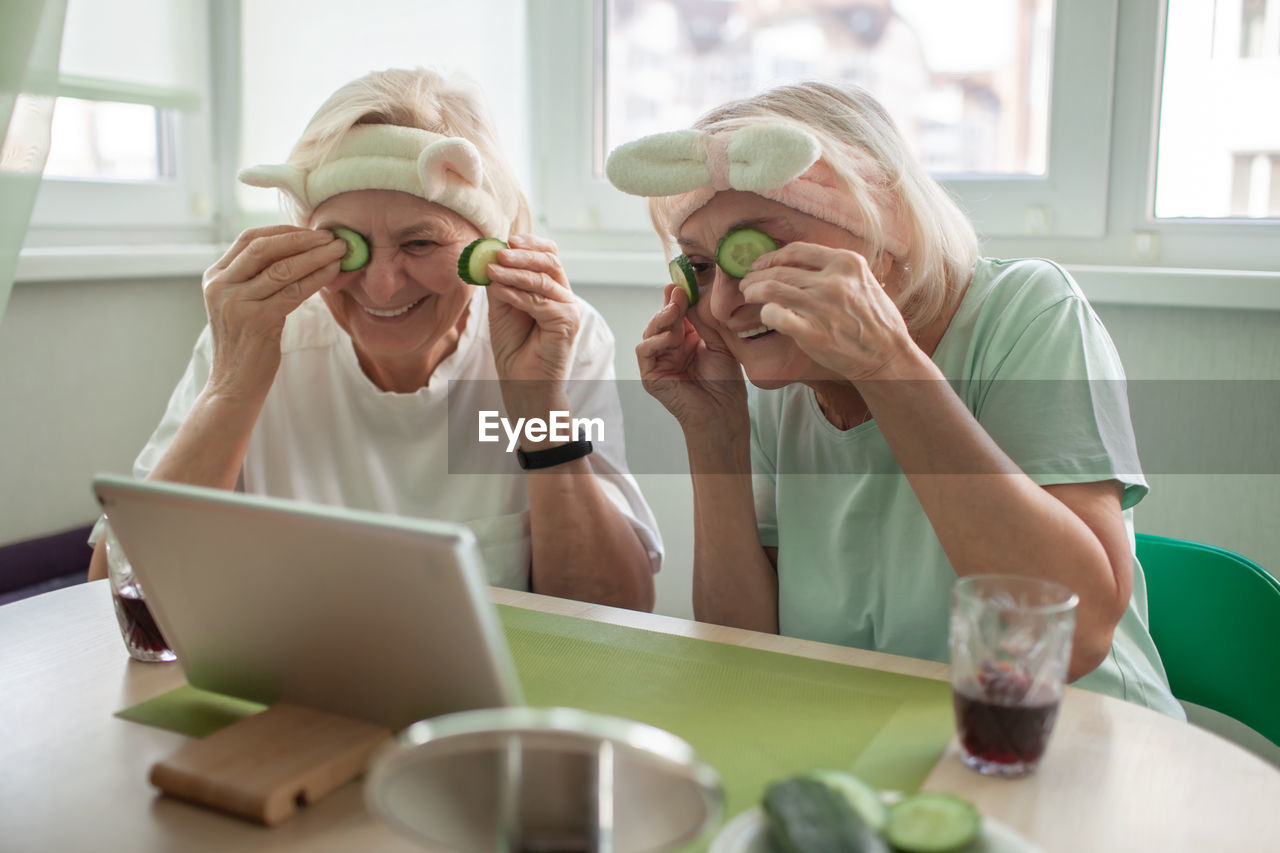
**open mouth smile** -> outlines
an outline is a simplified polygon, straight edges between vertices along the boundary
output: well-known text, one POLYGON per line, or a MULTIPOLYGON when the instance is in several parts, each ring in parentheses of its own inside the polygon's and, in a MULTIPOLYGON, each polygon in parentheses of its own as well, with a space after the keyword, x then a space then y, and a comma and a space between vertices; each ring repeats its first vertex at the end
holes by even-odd
POLYGON ((415 308, 423 302, 426 298, 425 296, 413 302, 399 308, 393 309, 377 309, 367 306, 361 305, 362 310, 369 315, 380 318, 392 318, 400 316, 415 308))
POLYGON ((760 337, 773 331, 773 330, 763 324, 761 326, 751 329, 741 331, 737 333, 738 339, 750 340, 760 337))

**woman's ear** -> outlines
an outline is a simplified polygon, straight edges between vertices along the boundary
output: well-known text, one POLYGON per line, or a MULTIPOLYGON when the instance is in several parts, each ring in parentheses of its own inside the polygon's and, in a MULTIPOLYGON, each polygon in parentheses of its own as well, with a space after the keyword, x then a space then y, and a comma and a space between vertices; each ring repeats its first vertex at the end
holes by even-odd
POLYGON ((903 263, 895 256, 887 252, 882 252, 880 260, 872 270, 877 280, 890 296, 896 300, 897 296, 904 290, 910 278, 910 267, 903 263))
POLYGON ((902 266, 897 260, 895 256, 887 252, 882 252, 875 273, 878 280, 882 282, 887 282, 892 277, 900 276, 902 272, 902 266))

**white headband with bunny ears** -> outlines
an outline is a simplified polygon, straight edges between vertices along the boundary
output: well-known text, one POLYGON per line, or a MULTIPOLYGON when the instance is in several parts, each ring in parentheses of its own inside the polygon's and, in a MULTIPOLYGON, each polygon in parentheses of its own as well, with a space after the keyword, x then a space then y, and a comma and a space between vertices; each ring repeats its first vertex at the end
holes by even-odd
MULTIPOLYGON (((624 144, 613 151, 606 162, 606 175, 615 187, 629 194, 652 197, 673 197, 669 203, 672 227, 677 230, 691 214, 706 204, 717 192, 732 189, 752 192, 836 225, 860 237, 866 232, 865 220, 848 191, 839 186, 830 167, 821 160, 821 149, 816 137, 799 127, 781 122, 762 122, 714 134, 690 129, 650 135, 624 144)), ((905 219, 877 176, 879 170, 869 163, 861 171, 881 219, 886 251, 901 259, 911 243, 905 219)))
POLYGON ((309 172, 291 164, 253 166, 240 171, 238 178, 250 186, 279 189, 289 195, 307 216, 322 202, 343 192, 366 189, 399 190, 448 208, 476 226, 484 236, 507 239, 516 214, 503 211, 490 185, 485 182, 480 154, 470 141, 414 128, 381 124, 354 125, 322 164, 309 172))

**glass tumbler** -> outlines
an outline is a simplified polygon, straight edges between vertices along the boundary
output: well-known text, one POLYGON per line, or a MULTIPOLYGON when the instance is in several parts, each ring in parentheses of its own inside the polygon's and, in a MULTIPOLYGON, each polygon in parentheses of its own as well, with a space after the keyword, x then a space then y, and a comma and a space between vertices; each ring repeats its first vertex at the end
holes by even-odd
POLYGON ((950 663, 952 692, 958 736, 964 764, 986 775, 1020 776, 1031 772, 1040 763, 1053 728, 1065 684, 1073 638, 1078 597, 1064 586, 1052 582, 1016 576, 986 575, 959 578, 954 585, 950 625, 950 663))
POLYGON ((137 660, 150 662, 174 661, 176 657, 157 625, 147 604, 143 590, 135 576, 128 559, 108 523, 104 532, 109 581, 115 610, 124 643, 131 657, 137 660))

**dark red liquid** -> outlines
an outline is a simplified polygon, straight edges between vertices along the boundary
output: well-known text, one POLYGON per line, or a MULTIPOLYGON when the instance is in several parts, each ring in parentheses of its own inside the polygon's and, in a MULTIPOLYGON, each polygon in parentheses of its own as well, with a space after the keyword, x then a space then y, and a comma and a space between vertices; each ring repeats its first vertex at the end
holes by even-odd
POLYGON ((999 764, 1035 764, 1043 755, 1056 718, 1059 704, 1056 700, 1046 704, 1001 704, 986 698, 977 698, 958 692, 952 693, 960 738, 966 751, 971 755, 984 761, 999 764))
POLYGON ((151 652, 169 652, 168 644, 154 620, 146 601, 138 597, 133 587, 127 587, 119 593, 112 596, 126 641, 131 647, 151 652))

